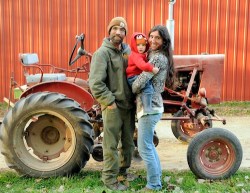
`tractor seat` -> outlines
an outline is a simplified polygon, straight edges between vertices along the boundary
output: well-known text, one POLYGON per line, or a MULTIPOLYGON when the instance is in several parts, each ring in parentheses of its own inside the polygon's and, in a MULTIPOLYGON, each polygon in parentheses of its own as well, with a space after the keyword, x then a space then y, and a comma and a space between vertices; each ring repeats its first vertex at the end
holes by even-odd
POLYGON ((51 81, 62 81, 66 80, 66 74, 62 73, 43 73, 42 66, 47 66, 54 67, 51 65, 41 65, 37 64, 39 63, 38 55, 35 53, 25 53, 19 55, 21 63, 22 63, 24 67, 30 67, 37 68, 39 69, 41 73, 33 74, 29 74, 25 73, 26 79, 27 84, 32 83, 42 82, 51 81), (41 79, 42 76, 42 81, 41 79))

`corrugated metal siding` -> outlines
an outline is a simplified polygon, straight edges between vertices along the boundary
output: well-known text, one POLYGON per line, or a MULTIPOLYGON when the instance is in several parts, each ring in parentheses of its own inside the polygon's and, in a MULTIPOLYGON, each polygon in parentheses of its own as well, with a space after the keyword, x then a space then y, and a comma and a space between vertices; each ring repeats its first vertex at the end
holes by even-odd
MULTIPOLYGON (((20 62, 18 60, 18 54, 24 52, 34 52, 38 53, 41 63, 48 64, 54 64, 60 67, 70 68, 68 65, 69 56, 75 42, 74 38, 76 34, 86 33, 85 49, 93 53, 101 44, 103 39, 107 34, 107 27, 109 20, 115 16, 122 16, 126 18, 128 23, 128 32, 126 41, 129 42, 131 34, 135 31, 141 31, 147 33, 153 25, 160 24, 166 24, 168 17, 168 0, 52 0, 0 0, 0 102, 4 96, 8 96, 11 72, 13 72, 15 78, 21 85, 25 83, 20 62)), ((175 33, 175 54, 199 54, 205 52, 212 54, 226 54, 224 73, 224 80, 222 97, 224 101, 239 100, 243 101, 250 100, 250 90, 247 85, 250 80, 250 41, 249 0, 176 0, 174 7, 175 33)), ((83 58, 76 64, 81 65, 83 58)))
POLYGON ((250 44, 249 43, 249 1, 231 0, 192 0, 188 1, 184 0, 176 1, 175 8, 175 16, 174 16, 176 25, 175 34, 175 54, 198 54, 205 52, 212 54, 219 53, 225 53, 226 57, 225 59, 224 80, 223 91, 222 95, 223 99, 228 101, 235 100, 244 100, 242 101, 250 100, 250 89, 248 89, 247 85, 250 66, 249 61, 250 44))

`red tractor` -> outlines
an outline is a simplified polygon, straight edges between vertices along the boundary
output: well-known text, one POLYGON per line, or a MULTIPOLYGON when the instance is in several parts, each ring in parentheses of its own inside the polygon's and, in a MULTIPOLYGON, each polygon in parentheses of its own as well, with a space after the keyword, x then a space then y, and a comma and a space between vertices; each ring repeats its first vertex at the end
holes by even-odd
MULTIPOLYGON (((22 91, 21 95, 5 115, 0 128, 0 136, 1 152, 5 158, 7 165, 22 174, 35 177, 44 177, 68 175, 78 172, 83 168, 89 159, 91 154, 96 161, 102 161, 102 131, 103 127, 100 107, 90 93, 87 81, 76 77, 81 73, 88 73, 91 56, 84 48, 84 34, 76 36, 76 43, 70 57, 69 66, 82 56, 86 57, 86 61, 83 65, 72 70, 61 69, 51 65, 38 64, 39 60, 36 54, 20 54, 20 60, 23 66, 27 83, 26 88, 19 86, 12 78, 12 85, 17 86, 16 91, 22 91), (78 43, 81 43, 76 56, 72 61, 78 43), (50 73, 44 73, 46 68, 50 68, 50 73), (37 75, 29 73, 38 71, 37 75), (65 74, 75 75, 70 77, 65 74)), ((220 103, 221 74, 224 60, 224 55, 202 55, 198 56, 174 56, 178 87, 174 90, 166 88, 163 94, 165 113, 170 113, 174 116, 162 118, 172 121, 171 127, 176 138, 189 143, 187 154, 187 159, 190 169, 200 178, 216 179, 227 178, 236 172, 240 166, 242 159, 242 147, 237 137, 227 130, 218 128, 212 128, 212 121, 216 120, 225 123, 225 120, 218 117, 215 112, 207 107, 207 103, 220 103), (206 85, 209 89, 205 90, 206 85)), ((155 134, 155 146, 160 141, 155 134)))

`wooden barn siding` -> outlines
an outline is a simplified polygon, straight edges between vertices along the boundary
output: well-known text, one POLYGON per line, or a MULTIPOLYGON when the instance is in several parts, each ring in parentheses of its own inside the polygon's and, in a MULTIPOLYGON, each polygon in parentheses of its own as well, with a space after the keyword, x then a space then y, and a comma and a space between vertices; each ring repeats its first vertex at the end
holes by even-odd
MULTIPOLYGON (((126 18, 128 22, 128 32, 125 41, 129 42, 131 35, 134 31, 141 31, 147 33, 153 25, 160 24, 166 25, 168 17, 168 0, 0 0, 0 101, 9 94, 10 77, 13 72, 15 80, 21 84, 25 83, 21 65, 18 59, 18 54, 25 52, 35 52, 39 54, 40 63, 48 64, 53 64, 70 69, 80 65, 85 60, 82 59, 72 67, 68 66, 69 56, 74 45, 76 34, 86 33, 85 49, 93 53, 101 44, 103 39, 107 34, 107 27, 109 20, 115 16, 122 16, 126 18)), ((175 33, 175 54, 199 54, 205 52, 212 54, 226 54, 225 58, 224 79, 222 97, 224 101, 250 101, 250 90, 248 84, 250 80, 250 33, 249 8, 250 4, 248 0, 176 0, 174 7, 175 33)))

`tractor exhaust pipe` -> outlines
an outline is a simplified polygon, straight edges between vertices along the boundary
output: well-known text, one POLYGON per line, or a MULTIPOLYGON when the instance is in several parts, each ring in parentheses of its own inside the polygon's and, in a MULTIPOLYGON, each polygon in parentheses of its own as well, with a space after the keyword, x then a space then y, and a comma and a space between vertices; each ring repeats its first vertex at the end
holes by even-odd
POLYGON ((175 4, 176 0, 169 0, 169 17, 167 21, 167 28, 170 34, 170 36, 172 44, 172 50, 174 50, 174 26, 173 11, 173 5, 175 4))

